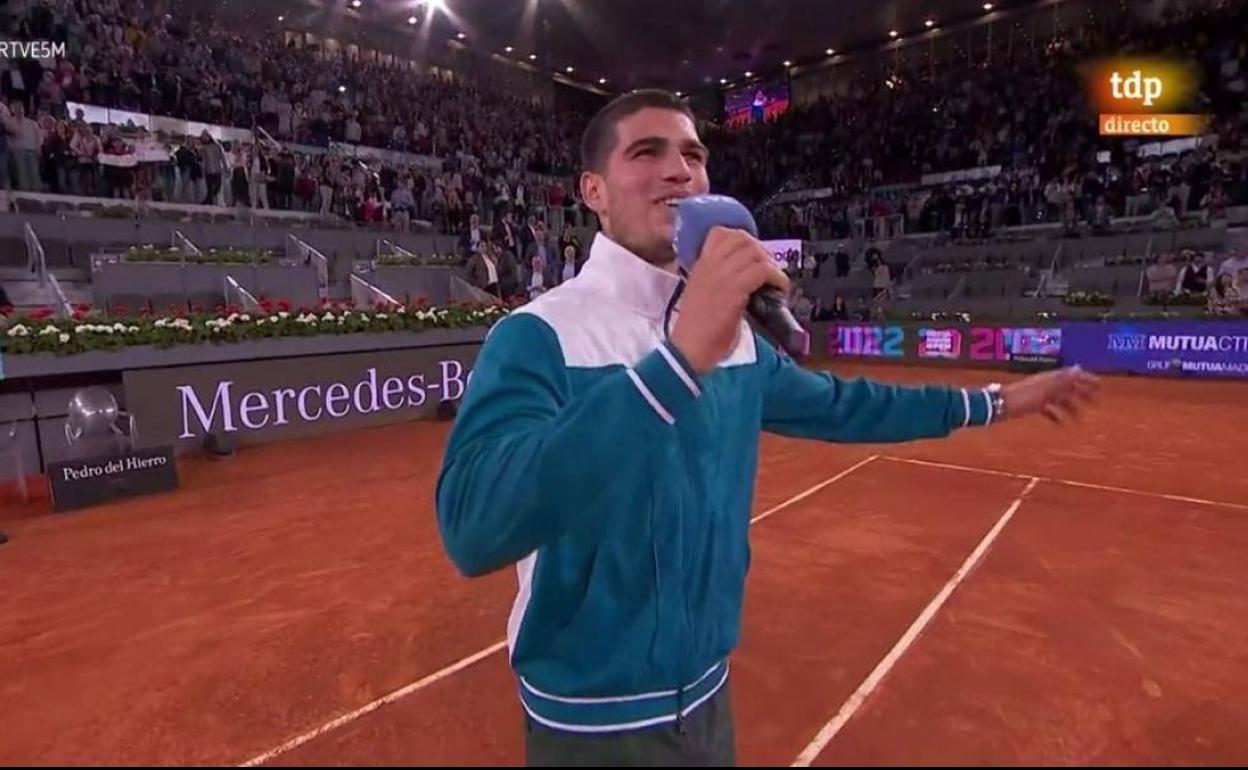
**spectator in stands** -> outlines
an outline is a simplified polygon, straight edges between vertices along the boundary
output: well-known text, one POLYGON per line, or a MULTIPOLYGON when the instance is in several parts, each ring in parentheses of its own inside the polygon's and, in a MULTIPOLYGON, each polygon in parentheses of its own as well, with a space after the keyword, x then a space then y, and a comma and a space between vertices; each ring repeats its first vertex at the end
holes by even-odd
POLYGON ((813 319, 814 306, 810 299, 799 286, 794 286, 791 299, 791 306, 795 317, 802 326, 809 329, 813 319))
POLYGON ((837 321, 849 321, 850 317, 849 310, 843 297, 839 294, 834 296, 831 308, 828 311, 828 320, 837 321))
POLYGON ((11 157, 9 146, 10 142, 10 131, 8 127, 11 114, 7 105, 0 99, 0 190, 11 189, 11 177, 9 169, 11 157))
POLYGON ((535 254, 531 259, 529 265, 529 273, 526 285, 528 298, 533 299, 558 284, 553 265, 548 264, 544 256, 535 254))
POLYGON ((17 190, 37 192, 43 190, 39 167, 40 163, 40 153, 43 143, 43 131, 35 120, 27 116, 25 108, 22 102, 14 100, 10 106, 10 116, 5 122, 5 127, 9 135, 8 147, 13 159, 17 174, 17 190))
POLYGON ((479 214, 473 213, 469 218, 468 227, 460 234, 460 248, 462 253, 466 256, 477 252, 481 245, 487 239, 487 231, 481 226, 479 214))
POLYGON ((564 282, 572 279, 580 272, 582 264, 581 254, 575 245, 569 243, 563 247, 559 268, 558 266, 560 282, 564 282))
POLYGON ((1222 262, 1218 269, 1218 277, 1229 274, 1235 278, 1244 270, 1248 269, 1248 251, 1237 256, 1230 256, 1222 262))
POLYGON ((517 297, 521 292, 521 273, 518 260, 514 252, 500 247, 495 253, 498 269, 500 295, 504 298, 517 297))
POLYGON ((227 165, 225 150, 218 141, 205 130, 201 134, 200 140, 204 175, 207 186, 206 194, 201 203, 205 205, 218 205, 218 195, 221 191, 223 178, 227 165))
POLYGON ((269 209, 268 198, 268 185, 271 179, 269 172, 269 165, 266 153, 259 144, 254 144, 247 154, 247 177, 248 185, 247 196, 251 209, 269 209))
POLYGON ((231 152, 231 193, 232 205, 239 207, 245 207, 250 205, 250 200, 248 175, 248 154, 246 149, 240 142, 233 145, 231 152))
POLYGON ((892 283, 890 267, 882 258, 880 252, 873 250, 867 257, 867 268, 872 272, 873 297, 877 303, 886 301, 891 293, 892 283))
POLYGON ((98 137, 88 124, 77 120, 73 127, 73 135, 70 142, 70 149, 74 162, 74 166, 71 172, 70 185, 74 194, 86 196, 95 196, 99 195, 98 156, 102 150, 102 145, 98 137))
POLYGON ((571 227, 565 227, 559 237, 558 246, 558 252, 562 257, 566 257, 567 248, 571 247, 575 250, 576 261, 581 261, 583 253, 583 249, 580 240, 571 227))
POLYGON ((466 280, 473 286, 496 296, 500 296, 499 273, 497 261, 498 247, 493 243, 487 241, 478 244, 468 261, 466 269, 466 280))
POLYGON ((513 219, 512 209, 508 206, 503 211, 502 216, 497 218, 491 238, 502 248, 515 254, 519 244, 519 235, 513 219))
POLYGON ((1147 268, 1145 272, 1149 294, 1154 297, 1170 296, 1175 293, 1180 269, 1174 264, 1172 255, 1166 253, 1160 253, 1154 259, 1154 263, 1147 268))
POLYGON ((1245 308, 1245 299, 1236 286, 1232 275, 1223 272, 1218 277, 1214 285, 1209 289, 1207 309, 1209 313, 1215 315, 1239 315, 1245 308))
POLYGON ((1185 264, 1179 274, 1176 291, 1181 293, 1205 295, 1213 284, 1214 276, 1212 267, 1205 263, 1205 257, 1202 251, 1183 250, 1185 264))
POLYGON ((390 201, 392 221, 401 232, 409 231, 412 215, 415 207, 415 202, 411 188, 410 179, 404 181, 394 188, 390 201))

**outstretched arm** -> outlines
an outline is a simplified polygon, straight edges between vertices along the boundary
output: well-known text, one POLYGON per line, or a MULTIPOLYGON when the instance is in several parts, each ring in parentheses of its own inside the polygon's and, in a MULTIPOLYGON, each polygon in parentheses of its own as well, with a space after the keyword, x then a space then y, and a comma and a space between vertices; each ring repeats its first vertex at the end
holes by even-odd
POLYGON ((849 380, 805 369, 777 351, 766 341, 757 337, 758 361, 764 381, 763 429, 788 436, 843 442, 896 442, 943 437, 960 428, 989 425, 1004 419, 1042 413, 1056 422, 1077 415, 1080 405, 1091 399, 1099 386, 1095 377, 1075 367, 1036 375, 1002 387, 998 398, 987 388, 953 388, 934 386, 898 386, 860 378, 849 380))

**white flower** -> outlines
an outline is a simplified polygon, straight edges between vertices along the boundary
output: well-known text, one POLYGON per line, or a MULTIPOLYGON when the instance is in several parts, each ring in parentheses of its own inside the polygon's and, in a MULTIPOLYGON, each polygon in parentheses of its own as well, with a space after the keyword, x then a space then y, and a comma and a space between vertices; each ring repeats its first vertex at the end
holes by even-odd
POLYGON ((272 315, 267 319, 271 323, 276 323, 280 320, 278 315, 272 315))
POLYGON ((92 329, 91 325, 84 324, 76 327, 74 332, 77 334, 82 334, 90 332, 92 329))
POLYGON ((364 313, 360 316, 362 321, 366 323, 370 321, 370 316, 366 313, 364 313))
POLYGON ((282 311, 278 313, 278 315, 281 319, 285 319, 289 317, 290 313, 285 311, 282 311))
POLYGON ((377 319, 382 320, 388 320, 389 316, 388 314, 384 313, 378 313, 376 316, 377 319))
POLYGON ((140 327, 136 325, 133 325, 128 328, 128 333, 136 334, 140 332, 140 327))
POLYGON ((29 336, 29 330, 24 324, 19 324, 9 329, 7 334, 11 337, 25 336, 29 336))
POLYGON ((249 314, 243 314, 237 317, 239 321, 246 322, 250 322, 251 318, 249 314))
POLYGON ((262 326, 266 324, 266 319, 262 318, 258 318, 256 322, 256 326, 262 326))
POLYGON ((117 331, 122 332, 126 332, 126 325, 120 322, 115 323, 113 328, 117 331))
POLYGON ((352 315, 352 311, 350 310, 344 310, 343 312, 343 316, 350 316, 352 315))
POLYGON ((71 335, 67 333, 60 333, 59 336, 59 341, 62 343, 67 343, 71 340, 71 335))
POLYGON ((407 311, 405 306, 399 306, 397 310, 397 313, 402 314, 406 314, 407 311))
POLYGON ((45 336, 58 334, 60 333, 58 328, 52 325, 43 328, 40 332, 40 336, 45 336))
POLYGON ((155 327, 160 328, 164 328, 168 323, 168 319, 160 318, 155 321, 155 327))
POLYGON ((232 323, 240 318, 238 313, 231 313, 226 320, 228 323, 232 323))
POLYGON ((322 318, 322 320, 331 321, 335 320, 335 317, 332 312, 327 311, 322 318))

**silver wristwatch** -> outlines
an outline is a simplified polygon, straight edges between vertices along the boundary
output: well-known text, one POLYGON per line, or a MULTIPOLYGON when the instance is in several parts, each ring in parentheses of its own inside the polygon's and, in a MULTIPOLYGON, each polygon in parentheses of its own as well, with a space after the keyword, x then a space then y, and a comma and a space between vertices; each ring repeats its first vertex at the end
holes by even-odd
POLYGON ((991 383, 985 389, 990 398, 991 404, 992 416, 990 422, 997 422, 1007 418, 1006 404, 1003 396, 1002 385, 999 383, 991 383))

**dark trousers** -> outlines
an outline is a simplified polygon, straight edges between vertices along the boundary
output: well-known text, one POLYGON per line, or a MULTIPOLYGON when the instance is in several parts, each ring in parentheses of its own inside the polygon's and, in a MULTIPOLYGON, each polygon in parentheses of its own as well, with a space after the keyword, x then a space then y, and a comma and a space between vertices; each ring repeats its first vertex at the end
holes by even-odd
POLYGON ((715 695, 681 721, 632 732, 609 734, 583 734, 553 730, 538 723, 526 714, 526 766, 588 767, 603 766, 658 767, 736 767, 735 732, 731 704, 730 683, 726 683, 715 695))

